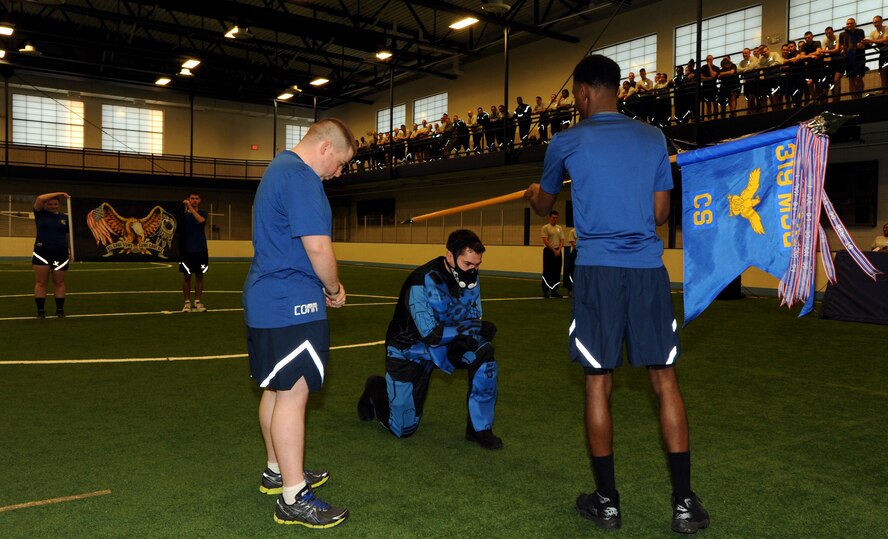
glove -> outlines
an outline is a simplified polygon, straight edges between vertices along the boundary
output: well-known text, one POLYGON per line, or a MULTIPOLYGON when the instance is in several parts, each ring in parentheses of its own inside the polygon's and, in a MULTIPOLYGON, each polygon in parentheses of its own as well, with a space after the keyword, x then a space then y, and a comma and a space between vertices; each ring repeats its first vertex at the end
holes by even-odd
POLYGON ((481 327, 479 333, 482 338, 488 342, 492 341, 495 336, 497 332, 497 328, 492 322, 486 321, 481 321, 481 327))

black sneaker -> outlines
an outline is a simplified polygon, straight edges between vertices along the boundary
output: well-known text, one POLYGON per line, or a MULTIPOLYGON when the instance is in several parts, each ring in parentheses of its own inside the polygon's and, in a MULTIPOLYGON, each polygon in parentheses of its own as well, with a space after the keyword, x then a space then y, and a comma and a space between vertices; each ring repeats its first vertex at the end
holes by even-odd
MULTIPOLYGON (((271 495, 281 494, 283 488, 282 477, 280 473, 273 472, 270 468, 266 468, 263 472, 259 488, 260 492, 271 495)), ((325 484, 329 478, 329 472, 325 471, 318 471, 304 470, 304 478, 307 484, 312 488, 316 488, 325 484)))
POLYGON ((66 316, 64 310, 62 309, 57 309, 56 314, 57 317, 59 318, 63 318, 66 316))
POLYGON ((46 316, 45 311, 46 310, 38 310, 36 316, 36 318, 41 319, 45 319, 46 316))
POLYGON ((678 498, 673 493, 673 507, 672 530, 679 533, 691 534, 695 533, 700 529, 707 528, 710 523, 708 512, 703 508, 702 503, 698 496, 692 492, 689 498, 678 498))
POLYGON ((619 529, 621 526, 621 514, 619 506, 619 495, 617 492, 613 499, 602 495, 597 491, 587 494, 580 494, 576 501, 576 508, 582 517, 594 521, 599 528, 608 529, 619 529))
POLYGON ((371 376, 366 380, 364 391, 359 399, 357 407, 359 419, 362 421, 371 421, 376 419, 376 408, 372 396, 373 390, 372 386, 376 384, 385 384, 385 380, 379 376, 371 376))
POLYGON ((280 524, 297 524, 312 528, 329 528, 340 524, 346 520, 349 515, 348 509, 344 507, 334 507, 317 498, 308 485, 297 495, 296 501, 292 504, 286 504, 281 494, 278 498, 273 519, 280 524))
POLYGON ((501 439, 493 434, 490 429, 475 432, 472 428, 467 428, 465 437, 467 441, 475 442, 484 449, 495 450, 503 448, 503 443, 501 439))

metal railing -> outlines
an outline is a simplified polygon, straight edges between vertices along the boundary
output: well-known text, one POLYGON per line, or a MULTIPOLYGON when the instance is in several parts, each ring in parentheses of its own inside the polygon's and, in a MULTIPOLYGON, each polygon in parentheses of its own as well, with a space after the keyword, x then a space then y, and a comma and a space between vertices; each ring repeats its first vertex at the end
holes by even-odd
POLYGON ((173 155, 136 154, 123 152, 109 152, 96 149, 73 149, 45 146, 33 146, 10 144, 0 146, 0 162, 12 166, 26 166, 101 171, 123 173, 244 180, 260 180, 269 160, 241 160, 173 155))

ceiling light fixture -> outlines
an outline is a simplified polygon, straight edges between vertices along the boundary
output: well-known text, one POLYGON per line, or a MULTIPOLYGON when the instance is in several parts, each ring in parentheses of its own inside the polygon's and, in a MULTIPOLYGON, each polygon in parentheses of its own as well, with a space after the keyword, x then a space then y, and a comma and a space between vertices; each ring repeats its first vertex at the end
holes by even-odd
POLYGON ((295 84, 291 86, 290 89, 291 90, 296 93, 302 93, 302 89, 299 88, 297 84, 295 84))
POLYGON ((460 20, 450 25, 449 24, 449 28, 456 30, 463 29, 480 21, 475 18, 471 17, 467 17, 460 20))
POLYGON ((178 74, 180 76, 188 77, 193 76, 193 74, 190 69, 186 68, 183 67, 178 74))
POLYGON ((167 77, 161 77, 156 80, 155 84, 159 86, 164 86, 170 83, 171 79, 167 77))
POLYGON ((384 60, 388 59, 392 57, 392 53, 386 50, 383 50, 376 53, 376 58, 380 60, 384 60))
POLYGON ((11 24, 7 23, 0 23, 0 35, 5 36, 12 36, 14 32, 14 28, 11 24))
POLYGON ((235 26, 223 35, 225 37, 230 39, 234 39, 243 40, 250 39, 254 37, 247 27, 242 28, 235 26))
POLYGON ((289 92, 283 92, 276 98, 279 100, 288 100, 290 99, 295 95, 289 92))
POLYGON ((34 56, 41 56, 42 54, 31 42, 27 42, 23 47, 19 49, 19 53, 34 56))
POLYGON ((184 69, 189 70, 193 69, 198 66, 201 62, 200 60, 194 59, 188 59, 183 63, 181 67, 184 69))
POLYGON ((0 50, 0 60, 4 59, 6 55, 6 51, 1 49, 0 50))
POLYGON ((329 79, 328 79, 320 77, 310 82, 311 86, 321 86, 330 82, 329 79))

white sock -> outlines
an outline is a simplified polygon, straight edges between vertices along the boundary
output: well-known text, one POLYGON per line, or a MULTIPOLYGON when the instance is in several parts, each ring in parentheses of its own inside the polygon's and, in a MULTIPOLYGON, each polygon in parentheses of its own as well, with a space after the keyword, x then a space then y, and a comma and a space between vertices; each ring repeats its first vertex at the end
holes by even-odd
POLYGON ((272 472, 276 474, 280 474, 280 469, 278 463, 273 463, 269 461, 267 463, 267 468, 271 470, 272 472))
POLYGON ((296 486, 287 486, 283 487, 282 495, 285 502, 288 505, 295 503, 298 494, 304 489, 306 485, 305 480, 296 486))

